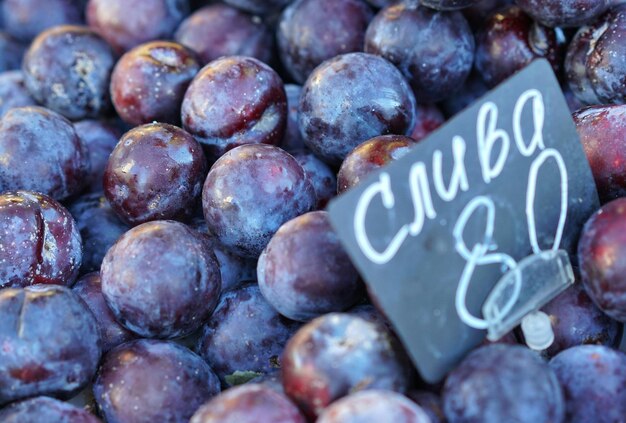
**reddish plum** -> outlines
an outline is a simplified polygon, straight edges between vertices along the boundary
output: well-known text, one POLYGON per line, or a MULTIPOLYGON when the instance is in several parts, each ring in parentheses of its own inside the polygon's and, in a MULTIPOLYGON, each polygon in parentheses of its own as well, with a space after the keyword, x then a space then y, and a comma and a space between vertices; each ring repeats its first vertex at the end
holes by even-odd
POLYGON ((383 326, 352 315, 340 313, 330 313, 313 320, 301 328, 289 341, 283 354, 282 375, 285 392, 309 418, 314 418, 333 402, 342 397, 360 390, 381 389, 405 392, 409 383, 409 371, 399 348, 390 332, 383 326))
POLYGON ((56 285, 37 285, 24 288, 8 288, 0 290, 0 346, 0 406, 12 401, 39 395, 49 395, 65 399, 69 398, 85 387, 95 374, 101 352, 99 331, 95 317, 80 297, 68 288, 56 285))
POLYGON ((261 384, 245 384, 247 385, 232 388, 215 397, 198 409, 189 423, 256 423, 260 422, 283 423, 306 423, 306 420, 296 406, 284 395, 261 384))
POLYGON ((126 122, 133 125, 139 125, 157 121, 165 123, 179 124, 181 104, 187 87, 200 68, 193 52, 179 44, 166 41, 155 41, 137 46, 123 55, 117 63, 111 76, 111 98, 118 115, 126 122))
POLYGON ((573 114, 574 121, 593 174, 599 196, 602 202, 607 202, 614 199, 626 196, 626 175, 623 170, 623 164, 626 160, 626 105, 607 105, 603 106, 592 106, 579 110, 573 114))
POLYGON ((126 133, 119 141, 109 158, 104 174, 104 193, 111 206, 121 219, 130 224, 135 225, 158 219, 187 219, 192 212, 195 205, 199 203, 202 187, 208 166, 200 144, 187 132, 173 125, 156 123, 137 127, 126 133))
POLYGON ((116 319, 125 327, 144 337, 173 338, 185 336, 196 330, 209 318, 218 301, 221 283, 218 264, 210 247, 195 231, 181 223, 170 221, 154 221, 137 226, 124 234, 105 255, 100 272, 103 294, 116 319))
POLYGON ((494 13, 485 20, 476 38, 476 67, 489 87, 494 87, 524 67, 537 58, 547 58, 557 74, 560 72, 564 46, 561 43, 562 32, 558 29, 547 28, 535 22, 517 6, 509 6, 494 13))
POLYGON ((608 203, 590 217, 583 228, 578 245, 578 259, 583 283, 586 291, 594 302, 601 310, 612 318, 621 322, 626 322, 626 247, 626 198, 619 198, 608 203))
POLYGON ((414 128, 410 135, 414 140, 419 141, 428 136, 432 132, 444 124, 446 119, 438 107, 432 104, 418 104, 416 112, 416 123, 414 128))
POLYGON ((186 92, 182 107, 182 119, 184 128, 202 143, 209 158, 214 161, 230 149, 241 145, 254 143, 279 144, 282 140, 286 124, 287 110, 285 90, 282 81, 276 72, 268 66, 254 58, 242 56, 230 56, 213 61, 203 68, 194 79, 186 92))
POLYGON ((299 108, 299 127, 305 143, 314 153, 331 165, 338 165, 352 149, 361 143, 375 136, 388 134, 409 135, 414 127, 416 106, 415 98, 408 84, 398 69, 381 57, 364 53, 350 53, 328 60, 315 69, 303 87, 299 108))
POLYGON ((385 421, 397 423, 433 423, 421 407, 402 395, 392 391, 378 390, 370 390, 354 393, 333 403, 317 418, 316 423, 377 423, 385 421))
POLYGON ((576 96, 585 104, 605 104, 609 103, 620 104, 626 102, 626 60, 626 48, 622 40, 626 35, 626 5, 617 5, 589 25, 581 27, 569 45, 565 62, 565 68, 569 85, 576 96))
POLYGON ((223 155, 212 167, 205 182, 202 195, 204 215, 210 232, 228 249, 244 257, 257 258, 266 246, 270 239, 282 224, 312 209, 316 201, 315 192, 302 167, 293 157, 278 147, 261 144, 248 144, 236 148, 223 155))
POLYGON ((36 284, 51 284, 71 286, 78 275, 82 257, 81 237, 76 223, 69 212, 52 198, 38 193, 23 191, 5 192, 0 195, 0 258, 0 288, 11 287, 21 287, 36 284))
POLYGON ((404 156, 416 142, 414 139, 406 136, 389 135, 372 138, 359 145, 347 155, 339 170, 337 178, 338 182, 337 189, 338 193, 340 194, 355 186, 373 172, 391 162, 404 156))

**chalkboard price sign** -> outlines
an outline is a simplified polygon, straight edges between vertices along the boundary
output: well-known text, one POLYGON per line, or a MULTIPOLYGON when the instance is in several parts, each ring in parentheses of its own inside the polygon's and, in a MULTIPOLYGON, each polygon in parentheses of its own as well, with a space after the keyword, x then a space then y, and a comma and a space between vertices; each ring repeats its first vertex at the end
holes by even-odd
POLYGON ((574 253, 580 230, 585 221, 599 206, 595 185, 567 105, 549 63, 539 59, 495 89, 416 146, 405 156, 366 178, 361 184, 334 200, 329 206, 331 220, 349 254, 368 284, 370 291, 391 321, 424 379, 431 382, 437 382, 472 348, 483 341, 487 325, 480 309, 497 281, 529 254, 558 249, 574 253))

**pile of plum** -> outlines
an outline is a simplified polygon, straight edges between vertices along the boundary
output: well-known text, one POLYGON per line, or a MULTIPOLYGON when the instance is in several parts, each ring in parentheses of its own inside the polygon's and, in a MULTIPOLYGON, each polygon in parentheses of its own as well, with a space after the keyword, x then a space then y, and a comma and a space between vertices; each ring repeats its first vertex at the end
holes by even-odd
POLYGON ((499 423, 626 422, 626 355, 618 350, 626 315, 626 107, 626 4, 613 0, 17 0, 0 0, 0 422, 23 423, 137 422, 336 423, 499 423), (548 58, 562 83, 604 206, 584 226, 576 258, 579 282, 544 307, 554 326, 555 343, 540 354, 525 347, 518 331, 471 351, 440 385, 420 380, 391 326, 379 310, 330 225, 325 207, 330 198, 358 184, 367 174, 396 159, 449 118, 536 58, 548 58))

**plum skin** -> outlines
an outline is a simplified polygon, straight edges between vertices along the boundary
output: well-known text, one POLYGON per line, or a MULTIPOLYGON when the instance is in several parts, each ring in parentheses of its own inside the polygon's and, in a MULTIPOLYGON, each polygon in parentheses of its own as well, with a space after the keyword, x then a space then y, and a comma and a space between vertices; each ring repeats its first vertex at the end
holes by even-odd
POLYGON ((46 195, 25 191, 17 191, 0 194, 0 219, 3 229, 0 233, 0 289, 8 287, 21 287, 37 284, 49 284, 71 286, 78 275, 82 260, 82 242, 79 229, 71 214, 58 202, 46 195))
POLYGON ((24 288, 7 288, 0 290, 0 313, 4 317, 0 322, 0 371, 0 406, 12 401, 38 395, 47 395, 68 399, 86 386, 95 374, 101 353, 101 343, 99 331, 95 317, 79 296, 66 287, 55 285, 35 285, 24 288))
POLYGON ((578 257, 582 280, 586 291, 594 302, 601 310, 612 318, 621 322, 626 322, 626 298, 623 293, 626 288, 626 259, 623 246, 626 242, 626 198, 619 198, 608 203, 590 217, 583 227, 578 246, 578 257))
POLYGON ((106 254, 100 271, 103 294, 116 319, 126 328, 144 337, 159 338, 174 338, 188 335, 201 326, 212 313, 217 303, 221 286, 219 266, 209 244, 193 230, 182 223, 171 221, 153 221, 138 226, 125 233, 106 254))
POLYGON ((200 357, 186 348, 173 342, 142 339, 122 344, 108 352, 104 357, 93 387, 94 396, 97 402, 98 408, 107 422, 147 422, 164 421, 176 423, 186 423, 200 405, 220 392, 219 381, 209 365, 200 357))

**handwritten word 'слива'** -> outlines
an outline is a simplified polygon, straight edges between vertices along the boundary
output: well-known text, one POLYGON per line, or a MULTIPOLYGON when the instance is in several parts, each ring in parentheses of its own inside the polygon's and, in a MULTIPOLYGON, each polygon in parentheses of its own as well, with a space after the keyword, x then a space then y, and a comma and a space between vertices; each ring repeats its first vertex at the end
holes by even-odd
MULTIPOLYGON (((498 126, 498 106, 492 102, 486 102, 479 108, 476 125, 476 137, 478 157, 482 179, 488 185, 501 174, 513 147, 524 157, 532 158, 526 192, 526 213, 529 241, 534 254, 543 251, 539 245, 535 222, 535 200, 538 174, 542 167, 555 164, 560 174, 561 207, 553 245, 549 248, 555 251, 559 248, 567 216, 568 198, 568 173, 563 158, 558 150, 546 147, 543 135, 545 116, 545 107, 542 95, 537 89, 529 89, 520 96, 514 106, 512 118, 512 136, 498 126), (526 141, 522 133, 522 115, 526 107, 530 107, 533 129, 530 141, 526 141)), ((408 183, 414 214, 412 221, 403 225, 393 236, 384 248, 376 250, 368 236, 366 217, 374 199, 379 196, 384 208, 392 212, 395 205, 395 197, 392 189, 390 175, 384 171, 380 172, 378 179, 364 190, 357 201, 354 217, 354 231, 357 244, 361 252, 373 263, 383 265, 393 259, 408 237, 416 237, 420 235, 426 219, 436 219, 437 213, 433 200, 426 164, 421 160, 411 165, 408 177, 408 183)), ((456 293, 455 306, 460 319, 466 324, 476 329, 486 329, 488 322, 470 314, 465 304, 465 300, 473 272, 476 266, 498 264, 509 270, 514 269, 517 263, 512 257, 495 249, 493 239, 494 224, 496 217, 495 206, 491 197, 480 195, 469 201, 459 216, 453 229, 456 251, 466 262, 456 293), (486 210, 483 240, 468 248, 463 238, 464 228, 474 213, 481 208, 486 210)), ((470 190, 465 161, 466 141, 459 135, 452 137, 452 151, 453 165, 449 182, 446 187, 443 172, 443 154, 441 150, 435 150, 432 155, 432 183, 434 194, 444 202, 452 202, 459 192, 470 190)), ((512 307, 519 294, 519 283, 502 312, 502 316, 512 307)))

